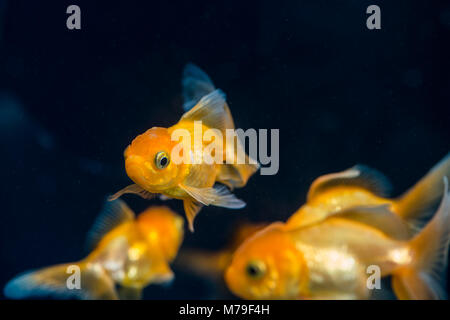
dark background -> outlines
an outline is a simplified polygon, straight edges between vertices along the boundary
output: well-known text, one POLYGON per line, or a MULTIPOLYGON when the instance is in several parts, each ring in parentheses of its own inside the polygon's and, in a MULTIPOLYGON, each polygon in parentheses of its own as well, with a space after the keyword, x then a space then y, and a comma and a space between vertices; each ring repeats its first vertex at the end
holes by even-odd
MULTIPOLYGON (((105 196, 129 184, 124 168, 122 152, 135 136, 154 126, 169 127, 182 115, 180 79, 183 66, 188 62, 196 63, 209 74, 217 86, 226 92, 238 128, 280 128, 280 170, 276 176, 253 176, 245 188, 237 190, 236 194, 247 202, 246 209, 235 211, 213 207, 203 209, 196 221, 196 233, 186 233, 184 247, 217 249, 226 243, 238 220, 272 221, 285 219, 301 205, 312 180, 322 174, 345 169, 357 163, 364 163, 384 172, 394 184, 394 196, 403 192, 421 177, 450 150, 450 3, 446 1, 365 1, 357 0, 335 1, 316 0, 302 1, 160 1, 156 2, 110 1, 0 1, 0 133, 1 159, 0 287, 19 272, 56 263, 74 261, 83 257, 85 236, 100 209, 105 196), (381 6, 382 30, 368 30, 366 9, 371 3, 381 6), (68 30, 66 9, 71 3, 81 6, 81 30, 68 30)), ((176 270, 177 279, 171 287, 150 286, 146 292, 147 298, 211 298, 207 283, 180 270, 176 270)), ((124 199, 137 211, 144 209, 149 202, 127 195, 124 199)), ((168 201, 168 205, 183 214, 181 201, 168 201)))

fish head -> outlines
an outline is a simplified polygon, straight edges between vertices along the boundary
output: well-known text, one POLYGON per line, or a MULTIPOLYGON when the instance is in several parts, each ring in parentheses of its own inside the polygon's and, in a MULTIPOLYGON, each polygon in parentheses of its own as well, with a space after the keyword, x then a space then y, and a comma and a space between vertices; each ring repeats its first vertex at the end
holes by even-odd
POLYGON ((137 136, 127 148, 124 153, 125 161, 125 167, 127 174, 136 184, 149 191, 157 193, 174 186, 175 182, 180 170, 180 166, 171 161, 171 152, 177 143, 176 141, 172 141, 171 136, 166 128, 154 127, 142 134, 137 136))
POLYGON ((227 269, 225 274, 225 278, 228 288, 236 295, 245 299, 296 299, 300 294, 300 290, 305 274, 305 264, 303 258, 296 248, 295 243, 287 232, 283 231, 283 223, 275 223, 258 232, 245 241, 237 250, 234 254, 231 263, 227 269))
POLYGON ((137 219, 138 225, 142 234, 152 248, 160 248, 160 250, 167 261, 172 261, 177 254, 184 237, 184 219, 167 207, 165 206, 152 206, 140 214, 137 219))

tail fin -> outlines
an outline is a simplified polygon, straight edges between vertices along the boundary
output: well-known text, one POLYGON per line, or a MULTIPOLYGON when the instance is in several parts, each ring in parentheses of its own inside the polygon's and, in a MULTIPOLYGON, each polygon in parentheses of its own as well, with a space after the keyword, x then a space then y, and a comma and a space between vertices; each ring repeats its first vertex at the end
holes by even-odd
POLYGON ((393 288, 399 299, 446 299, 446 292, 444 288, 446 281, 445 277, 447 272, 448 252, 450 241, 450 195, 448 192, 448 179, 444 176, 444 195, 437 213, 421 232, 412 239, 409 244, 412 260, 407 266, 401 268, 393 274, 393 288))
POLYGON ((35 297, 52 297, 60 299, 66 299, 75 298, 85 300, 92 300, 96 299, 113 300, 117 299, 117 295, 115 290, 113 281, 100 266, 92 266, 84 262, 57 265, 48 267, 35 271, 30 271, 16 277, 7 283, 4 289, 5 296, 11 299, 23 299, 35 297))
POLYGON ((442 195, 442 180, 444 176, 450 177, 450 154, 449 154, 436 165, 415 185, 403 195, 397 199, 394 205, 394 210, 403 218, 419 225, 425 221, 422 221, 432 215, 433 211, 442 195))

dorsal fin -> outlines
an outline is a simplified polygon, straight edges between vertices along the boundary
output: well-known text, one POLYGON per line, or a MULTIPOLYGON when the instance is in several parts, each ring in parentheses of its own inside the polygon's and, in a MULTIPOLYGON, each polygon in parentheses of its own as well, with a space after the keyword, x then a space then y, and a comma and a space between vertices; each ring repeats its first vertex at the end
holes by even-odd
POLYGON ((92 249, 96 247, 102 238, 109 232, 115 228, 123 223, 128 222, 134 220, 135 216, 134 212, 128 207, 124 201, 118 199, 111 201, 106 201, 100 213, 96 219, 91 229, 88 234, 87 239, 87 244, 88 248, 92 249))
POLYGON ((183 108, 186 111, 188 111, 194 107, 200 100, 204 96, 210 93, 215 90, 215 87, 209 76, 202 70, 197 66, 191 63, 188 63, 183 70, 182 81, 183 108))
POLYGON ((234 124, 229 109, 226 104, 224 93, 220 90, 215 90, 202 98, 197 104, 197 105, 183 115, 180 120, 195 121, 202 121, 202 124, 210 128, 214 128, 220 130, 225 135, 225 129, 234 129, 234 124))
POLYGON ((383 174, 376 170, 363 165, 356 165, 356 166, 341 172, 324 175, 316 179, 312 184, 308 193, 308 200, 310 200, 319 194, 329 189, 339 186, 351 186, 360 187, 368 190, 379 196, 385 197, 389 195, 391 189, 391 185, 388 179, 383 174))

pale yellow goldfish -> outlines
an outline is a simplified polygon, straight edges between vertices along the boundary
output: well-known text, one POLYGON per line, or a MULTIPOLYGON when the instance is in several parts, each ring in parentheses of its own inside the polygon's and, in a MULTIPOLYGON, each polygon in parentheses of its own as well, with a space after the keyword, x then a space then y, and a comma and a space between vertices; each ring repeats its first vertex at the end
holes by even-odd
MULTIPOLYGON (((445 274, 447 270, 447 259, 450 240, 450 195, 448 191, 448 180, 444 178, 445 186, 441 204, 433 218, 419 233, 410 240, 400 240, 390 237, 385 233, 360 219, 353 220, 350 215, 344 218, 338 215, 325 218, 319 222, 296 228, 289 228, 283 223, 275 223, 246 240, 236 252, 226 272, 226 281, 231 291, 237 296, 247 299, 366 299, 370 297, 371 289, 367 282, 374 269, 378 269, 381 277, 392 276, 393 289, 399 299, 446 299, 445 274)), ((360 207, 356 209, 356 216, 370 215, 374 214, 360 207)))
POLYGON ((146 198, 150 198, 157 194, 161 194, 166 197, 179 199, 183 200, 185 212, 189 223, 189 228, 193 232, 193 220, 203 205, 211 205, 235 209, 245 207, 245 202, 236 198, 225 186, 214 187, 216 182, 224 184, 231 188, 245 186, 249 178, 259 167, 256 161, 250 158, 243 152, 244 156, 243 163, 236 162, 243 149, 239 139, 235 136, 231 139, 225 139, 227 130, 234 130, 234 125, 232 117, 224 96, 220 90, 214 90, 214 86, 207 75, 198 68, 188 64, 185 70, 183 82, 183 93, 186 100, 185 107, 195 105, 191 110, 187 111, 175 125, 168 128, 154 127, 137 136, 124 152, 126 173, 135 184, 129 186, 116 193, 111 199, 115 199, 126 193, 134 193, 146 198), (205 132, 209 129, 215 129, 219 131, 223 139, 208 141, 202 137, 200 132, 205 132), (220 162, 204 160, 204 150, 215 150, 211 153, 219 156, 220 162), (179 133, 188 133, 189 147, 184 146, 180 151, 178 147, 186 141, 180 141, 179 133), (174 154, 179 155, 190 161, 173 161, 174 154), (196 148, 195 134, 200 134, 200 148, 196 148), (232 163, 226 162, 230 155, 236 160, 232 163))
POLYGON ((58 298, 75 297, 82 299, 139 299, 145 286, 151 283, 163 283, 170 282, 174 276, 169 264, 175 257, 183 239, 184 225, 182 218, 166 207, 152 207, 141 213, 136 219, 132 210, 121 200, 106 203, 101 214, 97 219, 89 235, 89 241, 94 249, 86 258, 80 261, 47 267, 20 275, 9 282, 5 288, 5 296, 15 299, 19 299, 36 296, 53 296, 58 298), (78 280, 79 287, 68 287, 71 278, 74 286, 78 280), (121 287, 119 293, 115 289, 116 283, 121 287), (77 281, 74 277, 80 276, 77 281))

